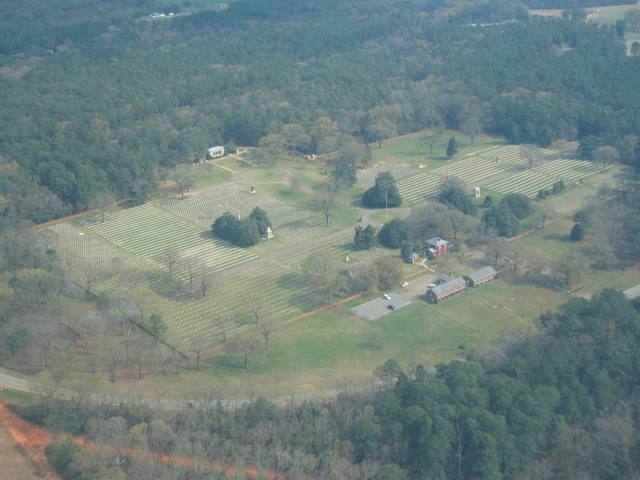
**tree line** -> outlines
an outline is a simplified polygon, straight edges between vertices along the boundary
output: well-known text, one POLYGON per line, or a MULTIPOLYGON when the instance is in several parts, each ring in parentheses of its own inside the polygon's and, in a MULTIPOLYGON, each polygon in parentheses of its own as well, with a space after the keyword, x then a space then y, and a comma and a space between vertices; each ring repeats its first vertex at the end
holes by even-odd
POLYGON ((89 41, 76 41, 37 62, 15 59, 0 77, 1 116, 0 147, 2 169, 12 169, 16 186, 0 183, 2 224, 22 219, 37 221, 88 208, 99 191, 143 202, 158 183, 160 169, 198 160, 211 144, 261 145, 267 155, 284 150, 296 155, 334 151, 345 136, 361 146, 427 127, 460 129, 472 138, 483 130, 504 136, 511 142, 547 145, 559 137, 580 141, 588 158, 598 146, 615 148, 621 162, 637 162, 636 146, 639 130, 640 95, 633 80, 640 75, 638 59, 626 56, 625 46, 615 29, 568 18, 548 19, 518 14, 513 23, 499 23, 514 18, 512 9, 494 8, 496 2, 460 6, 458 10, 473 9, 466 19, 431 14, 449 9, 448 1, 415 1, 374 5, 360 2, 261 2, 233 2, 228 10, 196 13, 165 22, 151 22, 104 18, 110 28, 89 41), (491 21, 494 26, 480 27, 467 23, 491 21), (27 210, 19 205, 24 200, 39 207, 27 210))

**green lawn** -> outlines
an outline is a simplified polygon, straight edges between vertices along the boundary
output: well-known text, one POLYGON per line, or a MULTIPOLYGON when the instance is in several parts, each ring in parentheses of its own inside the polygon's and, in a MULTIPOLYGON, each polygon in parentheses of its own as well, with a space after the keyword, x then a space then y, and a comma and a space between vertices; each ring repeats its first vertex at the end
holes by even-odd
MULTIPOLYGON (((640 6, 637 4, 607 5, 609 6, 590 7, 585 9, 590 20, 596 23, 603 24, 610 24, 623 19, 626 11, 632 8, 637 8, 640 6)), ((528 13, 535 15, 560 17, 562 14, 563 9, 531 9, 528 13)))
POLYGON ((567 298, 559 293, 535 287, 516 285, 498 280, 477 289, 471 289, 460 295, 438 305, 431 305, 418 298, 411 304, 372 323, 353 315, 349 309, 355 302, 313 316, 291 325, 272 336, 272 346, 259 365, 248 371, 242 370, 240 354, 220 352, 207 360, 209 367, 199 375, 192 373, 162 376, 173 386, 170 390, 183 395, 200 391, 204 385, 220 394, 285 396, 289 394, 299 394, 366 382, 371 376, 371 372, 389 358, 395 358, 406 368, 419 363, 428 366, 459 357, 461 353, 460 345, 467 351, 478 351, 513 334, 520 334, 533 331, 537 317, 544 311, 564 302, 567 298))
POLYGON ((475 138, 473 146, 468 136, 455 131, 446 131, 435 139, 432 155, 430 147, 431 133, 428 129, 423 131, 414 133, 386 141, 380 149, 376 145, 372 146, 373 163, 383 161, 398 164, 408 164, 416 167, 421 163, 430 169, 441 166, 447 161, 446 150, 449 138, 455 135, 458 145, 458 154, 454 160, 458 160, 465 155, 477 150, 491 146, 503 145, 504 141, 496 137, 480 135, 475 138))

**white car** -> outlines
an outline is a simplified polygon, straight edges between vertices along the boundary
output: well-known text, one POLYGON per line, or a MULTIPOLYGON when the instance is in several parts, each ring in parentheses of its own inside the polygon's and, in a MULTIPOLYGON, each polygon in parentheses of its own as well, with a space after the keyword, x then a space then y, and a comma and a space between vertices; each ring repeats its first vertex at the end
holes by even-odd
POLYGON ((409 282, 406 281, 402 283, 401 286, 401 287, 405 287, 409 285, 409 282))
POLYGON ((385 293, 384 295, 383 293, 383 298, 387 300, 391 300, 391 298, 389 294, 385 293))
POLYGON ((433 288, 437 286, 436 284, 432 283, 431 282, 428 286, 429 288, 433 288))

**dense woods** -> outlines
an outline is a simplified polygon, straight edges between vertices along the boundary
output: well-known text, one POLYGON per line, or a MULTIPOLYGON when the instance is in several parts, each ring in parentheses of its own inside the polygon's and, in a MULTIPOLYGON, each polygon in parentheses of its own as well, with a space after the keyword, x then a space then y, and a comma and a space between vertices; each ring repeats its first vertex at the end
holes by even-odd
MULTIPOLYGON (((49 450, 50 457, 67 478, 95 478, 106 475, 112 478, 138 478, 143 465, 153 459, 142 455, 127 461, 121 457, 121 448, 132 447, 158 453, 182 454, 190 458, 211 458, 239 464, 249 463, 264 471, 285 472, 290 479, 306 474, 316 478, 354 479, 481 478, 595 478, 631 478, 638 467, 639 391, 640 314, 620 292, 605 290, 589 300, 573 299, 557 311, 540 316, 541 333, 527 340, 482 354, 467 353, 466 358, 428 370, 420 366, 406 373, 391 359, 375 372, 382 386, 370 393, 344 394, 331 404, 304 403, 280 408, 261 398, 226 412, 211 398, 206 406, 156 414, 142 406, 113 408, 48 400, 19 410, 22 414, 55 430, 84 434, 98 442, 114 445, 117 449, 78 454, 76 449, 61 444, 49 450)), ((157 467, 163 478, 192 478, 170 466, 157 467)), ((199 478, 219 478, 202 470, 199 478)))
POLYGON ((560 137, 584 142, 587 157, 599 146, 614 146, 623 162, 636 162, 636 136, 640 131, 640 98, 635 79, 640 77, 640 61, 627 55, 616 30, 578 20, 529 17, 524 10, 493 0, 462 8, 446 1, 389 2, 325 1, 247 1, 231 3, 227 10, 192 11, 169 20, 153 21, 141 17, 157 6, 151 1, 128 6, 128 2, 93 2, 84 10, 75 11, 77 1, 62 2, 75 14, 65 17, 47 3, 27 2, 30 8, 20 9, 24 27, 19 35, 3 29, 5 36, 20 45, 4 48, 5 52, 39 56, 6 56, 2 58, 0 132, 0 168, 11 173, 15 181, 0 184, 3 225, 24 218, 37 222, 89 207, 98 190, 141 201, 147 197, 159 178, 159 169, 199 159, 207 146, 231 142, 238 145, 271 145, 282 139, 288 151, 303 153, 334 151, 344 135, 371 142, 422 128, 441 125, 462 130, 472 136, 483 130, 503 135, 511 142, 530 142, 545 145, 560 137), (39 204, 39 208, 25 210, 20 203, 39 204), (477 22, 495 22, 481 28, 477 22))

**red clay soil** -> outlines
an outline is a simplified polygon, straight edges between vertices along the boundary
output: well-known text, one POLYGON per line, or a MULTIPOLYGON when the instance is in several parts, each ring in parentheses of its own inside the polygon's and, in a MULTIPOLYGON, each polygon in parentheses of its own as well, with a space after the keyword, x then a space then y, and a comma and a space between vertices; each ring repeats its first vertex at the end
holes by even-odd
POLYGON ((16 444, 20 446, 22 450, 31 462, 39 467, 44 474, 43 478, 49 480, 58 480, 60 478, 51 466, 47 462, 44 452, 45 447, 54 439, 54 435, 46 430, 36 426, 24 420, 15 414, 0 401, 0 421, 10 434, 16 444))
MULTIPOLYGON (((47 445, 57 438, 53 433, 41 427, 35 425, 23 419, 14 413, 0 401, 0 422, 8 431, 16 444, 20 446, 33 464, 37 465, 44 473, 43 478, 47 480, 60 480, 59 476, 48 463, 44 451, 47 445)), ((237 467, 233 465, 205 459, 194 460, 186 456, 161 454, 163 455, 152 455, 156 462, 164 464, 169 464, 186 469, 204 469, 214 472, 223 472, 229 475, 237 474, 237 467)), ((269 480, 285 480, 287 476, 283 473, 278 474, 272 471, 261 471, 250 465, 245 467, 245 474, 248 478, 257 479, 261 475, 269 480)), ((149 454, 137 449, 125 448, 119 450, 121 455, 129 458, 138 459, 149 458, 149 454)), ((112 446, 102 446, 89 441, 82 437, 74 437, 74 442, 82 448, 91 449, 107 448, 113 450, 112 446)), ((312 480, 308 477, 300 477, 296 480, 312 480)))

